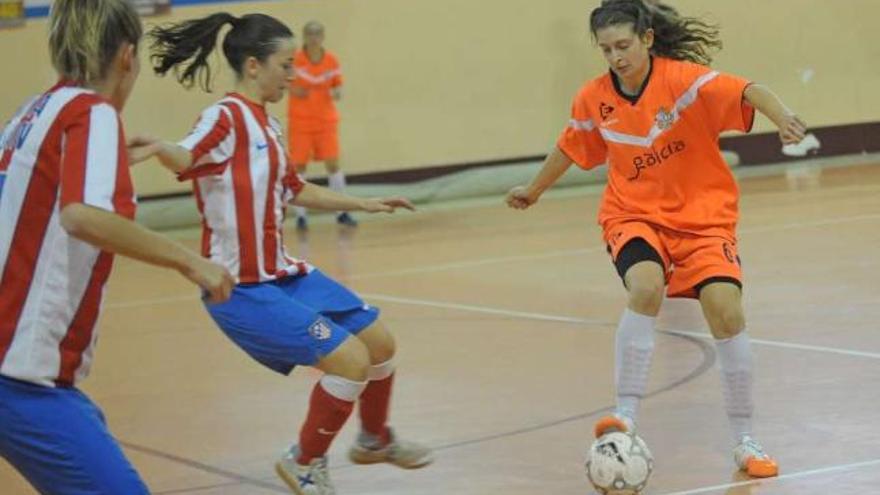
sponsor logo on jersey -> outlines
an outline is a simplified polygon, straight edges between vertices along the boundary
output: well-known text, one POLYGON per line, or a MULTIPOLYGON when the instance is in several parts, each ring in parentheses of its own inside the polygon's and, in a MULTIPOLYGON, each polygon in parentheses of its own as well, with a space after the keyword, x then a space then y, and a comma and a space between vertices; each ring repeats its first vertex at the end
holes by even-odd
POLYGON ((672 157, 686 149, 686 145, 684 141, 678 140, 673 141, 658 149, 652 148, 648 152, 635 156, 632 161, 633 166, 635 170, 634 174, 628 180, 633 181, 639 179, 643 170, 651 167, 658 166, 672 157))

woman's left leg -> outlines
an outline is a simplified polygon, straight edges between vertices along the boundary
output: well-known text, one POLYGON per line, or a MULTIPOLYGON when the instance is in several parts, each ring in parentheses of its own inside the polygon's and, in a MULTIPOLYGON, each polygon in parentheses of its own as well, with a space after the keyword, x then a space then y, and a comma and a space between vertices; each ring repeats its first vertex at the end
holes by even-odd
POLYGON ((355 335, 366 345, 369 353, 371 365, 368 372, 368 384, 359 399, 359 412, 363 430, 349 453, 350 458, 354 463, 367 464, 388 462, 406 469, 413 469, 425 466, 433 461, 432 451, 427 447, 417 443, 400 439, 388 425, 391 398, 395 374, 394 357, 396 349, 395 339, 380 320, 376 321, 355 335))
POLYGON ((754 405, 753 396, 753 362, 742 304, 742 293, 739 286, 729 281, 721 281, 704 285, 699 292, 699 299, 708 324, 715 340, 721 371, 722 390, 727 414, 736 447, 734 451, 735 461, 739 467, 752 476, 761 477, 769 477, 778 475, 778 467, 773 459, 766 455, 761 447, 752 437, 752 426, 754 405))

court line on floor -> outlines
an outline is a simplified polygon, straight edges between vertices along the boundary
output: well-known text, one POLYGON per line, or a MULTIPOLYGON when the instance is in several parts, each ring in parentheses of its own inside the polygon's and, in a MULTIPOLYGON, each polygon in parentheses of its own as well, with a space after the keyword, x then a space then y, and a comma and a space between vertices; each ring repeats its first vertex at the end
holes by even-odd
POLYGON ((526 312, 483 306, 428 300, 408 298, 374 293, 359 293, 365 299, 372 299, 385 302, 431 307, 443 309, 449 309, 495 315, 546 321, 580 324, 587 324, 605 326, 616 326, 616 322, 606 320, 564 316, 530 312, 526 312))
POLYGON ((774 478, 756 479, 704 487, 682 491, 666 493, 662 495, 696 495, 718 490, 723 490, 742 486, 772 484, 785 480, 803 478, 832 472, 852 470, 867 467, 880 465, 880 459, 831 466, 781 475, 774 478))
POLYGON ((490 265, 502 263, 528 261, 578 255, 605 250, 605 245, 585 248, 553 251, 541 253, 480 259, 467 261, 463 261, 417 267, 360 274, 355 274, 349 277, 352 280, 380 278, 414 274, 490 265))
MULTIPOLYGON (((402 304, 467 311, 487 314, 556 322, 591 325, 600 325, 604 327, 614 327, 618 323, 605 320, 592 319, 528 312, 524 312, 481 306, 408 298, 372 293, 363 293, 362 296, 367 299, 402 304)), ((859 351, 848 349, 770 340, 751 338, 752 344, 790 349, 836 354, 863 358, 880 359, 880 353, 859 351)), ((663 333, 673 335, 686 336, 708 340, 715 340, 710 333, 668 330, 659 330, 663 333)))
MULTIPOLYGON (((431 272, 511 262, 517 262, 577 255, 605 250, 605 245, 591 247, 512 256, 494 257, 446 263, 379 272, 370 272, 351 276, 351 280, 361 280, 431 272)), ((739 235, 760 233, 854 222, 880 219, 880 214, 870 214, 824 219, 808 222, 797 222, 759 227, 741 229, 739 235)), ((122 309, 161 304, 197 300, 197 294, 189 294, 162 298, 144 299, 121 302, 110 302, 104 305, 104 309, 122 309)))
MULTIPOLYGON (((261 479, 242 475, 228 470, 209 465, 204 463, 165 452, 161 450, 121 440, 118 442, 127 449, 133 450, 138 452, 156 457, 201 471, 232 480, 232 483, 225 483, 220 486, 245 484, 262 488, 280 493, 290 493, 290 491, 279 484, 274 484, 261 479)), ((158 494, 183 493, 205 489, 204 487, 195 487, 184 490, 172 490, 154 493, 158 494)), ((214 486, 210 486, 206 488, 214 488, 214 486)))
MULTIPOLYGON (((534 425, 455 442, 434 446, 434 451, 444 451, 514 436, 526 434, 585 419, 612 411, 615 406, 609 405, 582 413, 534 425)), ((677 388, 688 383, 701 376, 715 365, 716 356, 712 347, 698 339, 688 336, 676 336, 695 345, 700 351, 702 355, 699 365, 683 377, 658 389, 648 392, 645 396, 646 400, 677 388)), ((253 478, 243 476, 227 475, 221 470, 205 465, 213 473, 223 475, 234 480, 229 482, 187 488, 173 489, 156 493, 156 495, 167 495, 192 493, 205 490, 230 487, 249 483, 253 478)), ((170 460, 181 459, 182 463, 197 469, 204 464, 156 451, 159 456, 170 460)), ((357 467, 354 463, 346 463, 332 467, 331 471, 337 471, 357 467)), ((261 480, 261 486, 270 485, 267 481, 261 480)), ((142 451, 155 450, 141 447, 142 451)), ((128 447, 132 447, 131 443, 124 443, 128 447)))
MULTIPOLYGON (((880 359, 880 353, 859 351, 847 349, 794 343, 792 342, 776 341, 763 339, 750 338, 750 343, 766 346, 826 353, 837 354, 849 356, 876 359, 880 359)), ((684 335, 707 339, 712 339, 711 335, 705 333, 684 331, 664 330, 664 333, 676 335, 684 335)))

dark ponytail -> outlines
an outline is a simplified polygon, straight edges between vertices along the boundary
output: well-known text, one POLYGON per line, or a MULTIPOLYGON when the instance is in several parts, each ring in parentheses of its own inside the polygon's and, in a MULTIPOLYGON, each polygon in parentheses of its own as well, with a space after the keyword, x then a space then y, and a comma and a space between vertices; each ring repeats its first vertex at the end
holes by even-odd
POLYGON ((601 6, 593 10, 590 17, 590 27, 594 40, 598 30, 609 26, 623 24, 632 24, 634 31, 640 36, 644 36, 648 29, 654 29, 654 43, 650 52, 658 56, 679 60, 685 60, 704 65, 710 65, 714 51, 721 50, 722 44, 719 38, 718 26, 707 23, 697 18, 681 16, 676 9, 658 1, 642 0, 603 0, 601 6))
POLYGON ((244 64, 248 57, 254 57, 262 63, 275 51, 280 40, 294 37, 293 33, 286 25, 274 18, 263 14, 249 14, 239 18, 227 13, 217 13, 207 17, 154 28, 150 32, 153 71, 162 77, 173 67, 177 80, 187 88, 193 87, 197 81, 200 87, 209 92, 211 91, 211 70, 208 58, 215 48, 220 30, 228 23, 232 28, 223 39, 223 51, 228 63, 240 78, 244 64), (178 68, 182 64, 187 64, 182 71, 178 68))

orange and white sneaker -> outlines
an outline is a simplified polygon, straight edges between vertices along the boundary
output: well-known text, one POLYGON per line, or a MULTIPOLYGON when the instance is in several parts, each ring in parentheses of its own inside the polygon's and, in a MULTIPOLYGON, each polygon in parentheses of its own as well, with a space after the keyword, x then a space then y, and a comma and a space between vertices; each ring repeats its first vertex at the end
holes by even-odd
POLYGON ((625 416, 615 414, 602 417, 596 423, 594 427, 594 434, 597 439, 606 434, 614 431, 627 432, 631 432, 635 430, 635 426, 633 420, 625 416))
POLYGON ((750 476, 760 478, 773 477, 778 476, 779 470, 776 461, 766 454, 760 444, 749 436, 744 436, 740 444, 734 450, 734 458, 736 465, 750 476))

